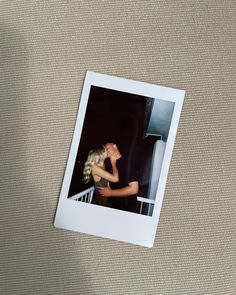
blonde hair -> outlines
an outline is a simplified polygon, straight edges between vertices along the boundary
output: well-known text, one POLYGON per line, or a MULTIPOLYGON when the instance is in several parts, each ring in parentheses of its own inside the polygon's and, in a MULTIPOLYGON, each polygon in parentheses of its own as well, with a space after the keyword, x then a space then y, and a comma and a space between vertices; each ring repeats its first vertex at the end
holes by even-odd
POLYGON ((97 164, 101 161, 105 159, 104 153, 105 151, 105 147, 101 147, 99 148, 93 149, 89 151, 87 159, 84 166, 83 173, 83 182, 85 183, 89 183, 87 182, 91 181, 91 173, 93 165, 97 164))

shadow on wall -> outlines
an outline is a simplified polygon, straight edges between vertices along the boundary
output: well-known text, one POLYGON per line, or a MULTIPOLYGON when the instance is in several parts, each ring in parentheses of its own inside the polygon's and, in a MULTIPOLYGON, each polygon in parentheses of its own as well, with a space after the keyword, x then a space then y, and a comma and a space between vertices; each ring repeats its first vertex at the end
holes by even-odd
POLYGON ((174 108, 175 103, 158 99, 154 100, 153 108, 151 114, 150 120, 147 131, 149 133, 158 134, 162 134, 164 139, 162 140, 167 141, 168 136, 174 108))
MULTIPOLYGON (((31 78, 26 75, 30 64, 27 54, 25 37, 15 28, 9 27, 4 24, 0 24, 1 41, 0 46, 0 112, 0 133, 1 139, 0 143, 1 159, 1 184, 0 188, 1 192, 0 204, 1 210, 1 222, 0 233, 4 241, 1 248, 1 252, 3 259, 3 270, 4 276, 2 294, 31 294, 39 292, 56 294, 65 291, 70 284, 74 285, 77 273, 73 276, 72 261, 76 259, 83 275, 83 280, 78 280, 78 288, 86 289, 89 294, 89 284, 91 280, 85 270, 78 251, 79 247, 75 247, 74 252, 70 253, 63 248, 59 241, 60 237, 65 241, 69 236, 64 233, 56 234, 51 222, 48 222, 51 217, 47 212, 53 212, 55 208, 45 208, 44 203, 47 196, 41 195, 39 185, 27 182, 27 146, 27 142, 30 138, 30 123, 27 119, 27 91, 26 87, 31 78), (53 263, 49 264, 48 257, 52 259, 53 263), (26 279, 29 284, 24 284, 26 279)), ((40 184, 40 178, 36 182, 40 184)))

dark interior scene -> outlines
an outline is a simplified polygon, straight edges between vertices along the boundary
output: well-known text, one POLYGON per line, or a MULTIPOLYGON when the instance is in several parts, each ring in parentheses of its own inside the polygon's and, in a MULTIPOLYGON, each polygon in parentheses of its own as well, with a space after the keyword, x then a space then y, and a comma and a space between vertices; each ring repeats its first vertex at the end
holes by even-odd
MULTIPOLYGON (((86 202, 92 202, 88 195, 80 198, 81 193, 89 191, 93 183, 83 184, 83 169, 89 150, 106 144, 111 142, 117 144, 126 165, 125 170, 128 173, 135 170, 139 183, 139 191, 137 195, 131 197, 113 198, 109 198, 109 206, 113 208, 147 215, 151 215, 153 208, 157 186, 158 177, 152 174, 154 168, 153 161, 157 162, 161 165, 160 160, 155 158, 154 151, 162 160, 164 151, 164 147, 155 147, 158 142, 162 142, 164 146, 167 138, 174 107, 174 103, 154 100, 156 99, 99 87, 92 86, 90 92, 81 136, 77 155, 70 186, 68 198, 86 202), (158 115, 158 108, 160 111, 158 115)), ((111 188, 115 188, 119 187, 120 183, 110 183, 111 188)), ((111 169, 108 161, 106 165, 107 170, 111 169)))

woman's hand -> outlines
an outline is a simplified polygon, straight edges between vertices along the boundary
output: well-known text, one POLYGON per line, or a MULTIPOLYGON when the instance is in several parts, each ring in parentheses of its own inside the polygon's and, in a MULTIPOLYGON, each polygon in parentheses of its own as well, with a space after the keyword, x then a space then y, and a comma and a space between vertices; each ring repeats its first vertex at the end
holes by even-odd
POLYGON ((117 160, 122 157, 121 156, 121 155, 119 150, 116 144, 108 143, 105 147, 109 157, 110 157, 111 160, 117 160))
POLYGON ((117 160, 115 156, 113 155, 109 157, 111 158, 110 159, 111 163, 116 163, 117 160))
POLYGON ((121 155, 116 154, 118 155, 111 155, 110 158, 111 163, 115 163, 121 156, 121 155))

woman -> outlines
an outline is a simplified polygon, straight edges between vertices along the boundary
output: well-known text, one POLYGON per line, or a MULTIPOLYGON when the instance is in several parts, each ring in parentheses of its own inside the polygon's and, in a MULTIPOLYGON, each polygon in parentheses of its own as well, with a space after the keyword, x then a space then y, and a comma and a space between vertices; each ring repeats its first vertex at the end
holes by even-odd
POLYGON ((122 156, 118 153, 109 154, 106 150, 104 146, 99 148, 95 149, 89 151, 87 159, 84 166, 83 175, 83 180, 86 184, 92 180, 94 182, 95 190, 93 197, 92 203, 99 204, 99 205, 108 206, 108 198, 101 196, 98 190, 98 187, 109 187, 109 182, 119 182, 119 175, 117 167, 115 162, 122 156), (110 158, 111 165, 112 169, 112 174, 105 170, 105 166, 104 162, 106 158, 110 158))

